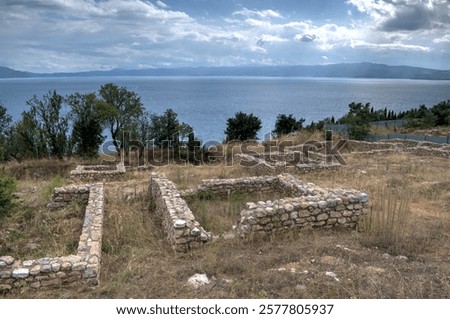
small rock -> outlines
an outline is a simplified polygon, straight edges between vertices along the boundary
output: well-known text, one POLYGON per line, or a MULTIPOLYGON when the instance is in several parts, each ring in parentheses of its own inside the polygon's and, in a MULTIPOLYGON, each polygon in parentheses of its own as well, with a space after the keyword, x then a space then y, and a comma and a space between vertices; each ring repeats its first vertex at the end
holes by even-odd
POLYGON ((175 221, 174 226, 174 228, 179 229, 181 229, 185 227, 186 225, 186 221, 184 220, 178 219, 180 220, 175 221))
POLYGON ((408 261, 408 257, 400 255, 395 257, 397 258, 396 259, 403 261, 408 261))
POLYGON ((33 265, 35 261, 33 260, 25 260, 27 261, 23 261, 23 266, 26 267, 31 267, 33 265))
POLYGON ((15 259, 13 257, 9 256, 1 256, 0 259, 0 263, 2 260, 5 264, 6 262, 6 265, 11 265, 14 261, 15 259))
POLYGON ((196 274, 194 275, 188 279, 188 284, 195 288, 196 289, 202 286, 208 285, 210 283, 208 278, 206 274, 196 274))
POLYGON ((301 284, 297 285, 296 284, 296 289, 302 291, 306 290, 306 286, 301 284))
POLYGON ((333 278, 338 282, 340 281, 340 280, 334 272, 327 272, 329 271, 325 272, 325 275, 333 278))
POLYGON ((319 201, 319 202, 318 204, 320 209, 323 209, 327 208, 328 204, 326 201, 319 201))
POLYGON ((196 227, 191 230, 191 235, 195 237, 195 236, 199 236, 201 233, 200 229, 196 227))

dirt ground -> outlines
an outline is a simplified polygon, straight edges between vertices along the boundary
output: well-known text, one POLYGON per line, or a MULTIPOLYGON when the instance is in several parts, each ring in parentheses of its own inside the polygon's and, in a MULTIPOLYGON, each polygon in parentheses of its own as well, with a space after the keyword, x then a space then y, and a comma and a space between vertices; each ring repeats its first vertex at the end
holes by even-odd
MULTIPOLYGON (((299 178, 323 187, 354 188, 370 194, 373 220, 362 224, 357 230, 339 229, 333 230, 303 229, 268 235, 263 238, 219 238, 203 249, 184 254, 176 254, 169 248, 161 228, 151 210, 148 195, 148 172, 129 172, 127 181, 107 183, 100 284, 97 288, 71 290, 62 288, 50 291, 38 291, 26 289, 14 294, 4 294, 4 298, 260 298, 450 298, 450 161, 446 159, 418 157, 406 154, 346 156, 348 165, 336 170, 296 174, 299 178), (375 225, 375 216, 386 213, 404 202, 407 208, 395 212, 391 223, 399 223, 399 227, 391 229, 395 234, 382 232, 390 223, 375 225), (206 274, 211 282, 207 285, 196 289, 187 284, 188 278, 197 273, 206 274), (385 203, 394 203, 386 209, 385 203)), ((204 178, 240 177, 249 174, 242 168, 190 167, 164 167, 156 170, 164 173, 181 188, 191 187, 204 178)), ((227 203, 220 203, 224 211, 230 210, 227 203)), ((208 216, 210 223, 214 223, 214 216, 208 216)))

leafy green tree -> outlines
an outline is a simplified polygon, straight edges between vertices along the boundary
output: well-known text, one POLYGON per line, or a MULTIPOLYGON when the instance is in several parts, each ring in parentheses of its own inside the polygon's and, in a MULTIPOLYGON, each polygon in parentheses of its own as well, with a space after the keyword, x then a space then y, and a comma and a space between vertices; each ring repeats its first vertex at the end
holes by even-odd
POLYGON ((8 144, 11 134, 11 130, 12 118, 11 116, 7 114, 7 112, 6 108, 1 105, 0 106, 0 161, 3 161, 8 160, 9 156, 8 144))
POLYGON ((349 112, 343 117, 338 121, 343 124, 348 124, 348 134, 351 139, 362 140, 369 134, 370 130, 370 121, 373 120, 373 112, 371 112, 370 103, 365 104, 352 102, 349 106, 349 112))
POLYGON ((287 115, 283 114, 279 114, 276 119, 275 128, 272 132, 277 136, 285 135, 293 132, 298 131, 302 128, 303 124, 305 121, 305 119, 301 118, 298 120, 291 114, 287 115))
POLYGON ((194 135, 193 128, 189 125, 183 122, 179 122, 177 113, 170 109, 168 109, 161 115, 150 114, 150 125, 147 129, 147 141, 152 141, 152 146, 160 147, 171 151, 172 156, 176 159, 187 160, 188 162, 195 163, 199 162, 201 155, 200 141, 196 140, 194 135))
POLYGON ((237 112, 234 117, 227 119, 227 126, 225 132, 227 141, 236 140, 244 141, 249 140, 255 140, 259 131, 261 128, 261 120, 257 117, 252 114, 253 113, 248 114, 241 112, 237 112))
POLYGON ((178 147, 180 140, 180 124, 177 117, 177 113, 171 109, 167 109, 163 115, 151 115, 151 127, 150 129, 152 138, 155 146, 166 147, 178 147))
POLYGON ((442 125, 442 126, 446 125, 450 125, 450 100, 449 100, 438 103, 431 108, 431 112, 432 112, 436 119, 436 125, 442 125))
MULTIPOLYGON (((131 91, 124 87, 119 87, 112 83, 108 83, 101 86, 99 92, 101 99, 99 105, 104 124, 109 128, 113 144, 120 155, 120 146, 119 142, 122 134, 126 131, 132 132, 132 127, 136 120, 143 114, 144 108, 140 98, 135 92, 131 91)), ((125 145, 122 146, 126 149, 125 145)))
POLYGON ((102 134, 102 119, 98 107, 98 101, 95 93, 87 93, 85 94, 75 93, 67 97, 67 101, 71 108, 70 117, 73 121, 73 125, 71 141, 73 146, 75 149, 75 154, 82 157, 90 158, 97 157, 100 144, 104 141, 105 138, 102 134))
POLYGON ((39 159, 48 156, 48 149, 45 135, 42 129, 41 129, 34 110, 22 112, 21 118, 13 127, 11 141, 16 141, 10 145, 10 152, 11 156, 20 161, 21 159, 32 158, 39 159))
POLYGON ((1 173, 0 174, 0 219, 9 213, 14 204, 13 199, 13 194, 16 188, 16 184, 14 179, 7 176, 1 173))
POLYGON ((48 145, 49 155, 57 157, 59 159, 63 159, 63 157, 68 151, 68 131, 69 127, 68 122, 68 117, 61 114, 64 100, 65 99, 54 91, 44 95, 42 100, 38 100, 36 96, 35 96, 26 103, 31 107, 30 112, 34 113, 48 145))
POLYGON ((433 113, 433 112, 424 105, 422 105, 418 108, 414 108, 404 112, 403 116, 407 121, 406 127, 410 128, 423 129, 430 128, 435 126, 437 121, 437 117, 433 113))

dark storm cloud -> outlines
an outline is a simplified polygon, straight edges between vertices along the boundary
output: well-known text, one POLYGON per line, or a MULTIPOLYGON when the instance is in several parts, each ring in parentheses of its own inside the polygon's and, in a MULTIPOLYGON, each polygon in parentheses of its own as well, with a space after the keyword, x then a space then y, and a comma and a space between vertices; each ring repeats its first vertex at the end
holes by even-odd
POLYGON ((437 28, 441 28, 446 25, 450 26, 450 1, 423 1, 411 0, 399 1, 385 0, 384 2, 392 5, 395 9, 393 16, 384 20, 380 27, 381 30, 390 32, 397 31, 413 31, 437 28))
POLYGON ((432 26, 431 19, 433 13, 429 10, 421 5, 411 7, 413 6, 408 6, 404 7, 398 10, 393 18, 386 20, 381 27, 382 30, 391 32, 392 31, 413 31, 421 29, 428 29, 432 26))

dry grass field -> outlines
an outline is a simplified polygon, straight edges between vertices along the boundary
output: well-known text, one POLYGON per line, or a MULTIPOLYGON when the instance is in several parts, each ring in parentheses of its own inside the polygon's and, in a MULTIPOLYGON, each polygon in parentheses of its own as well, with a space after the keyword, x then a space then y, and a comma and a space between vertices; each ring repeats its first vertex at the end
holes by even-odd
MULTIPOLYGON (((265 238, 228 238, 227 232, 238 220, 240 210, 246 201, 258 200, 258 196, 239 194, 227 200, 194 200, 189 203, 193 212, 206 229, 215 233, 218 238, 205 248, 185 254, 173 253, 166 241, 161 228, 149 207, 148 185, 149 171, 128 171, 126 181, 106 183, 106 205, 104 226, 101 283, 96 289, 38 291, 25 289, 15 294, 4 294, 2 298, 450 298, 450 161, 440 158, 428 158, 398 153, 389 155, 346 155, 348 165, 336 170, 305 173, 291 172, 302 179, 322 187, 358 189, 368 193, 371 199, 371 212, 356 230, 337 229, 333 230, 303 229, 269 235, 265 238), (211 280, 210 285, 196 289, 189 287, 186 280, 196 273, 205 273, 211 280)), ((22 227, 22 218, 29 218, 39 230, 38 220, 52 219, 41 207, 49 197, 48 189, 64 181, 65 170, 36 176, 6 167, 18 177, 18 193, 21 207, 31 207, 25 212, 19 210, 2 222, 1 228, 22 227)), ((206 178, 235 178, 249 175, 244 168, 219 166, 181 166, 171 165, 154 169, 163 173, 181 189, 193 187, 206 178)), ((49 248, 44 241, 55 241, 43 231, 41 239, 33 239, 43 247, 57 251, 70 248, 72 238, 61 248, 49 248)), ((10 248, 8 255, 26 256, 18 249, 27 243, 10 248)), ((24 228, 23 232, 38 237, 39 231, 32 232, 31 228, 24 228)), ((71 228, 67 225, 61 224, 60 228, 71 228)), ((73 238, 72 234, 59 234, 73 238)))

